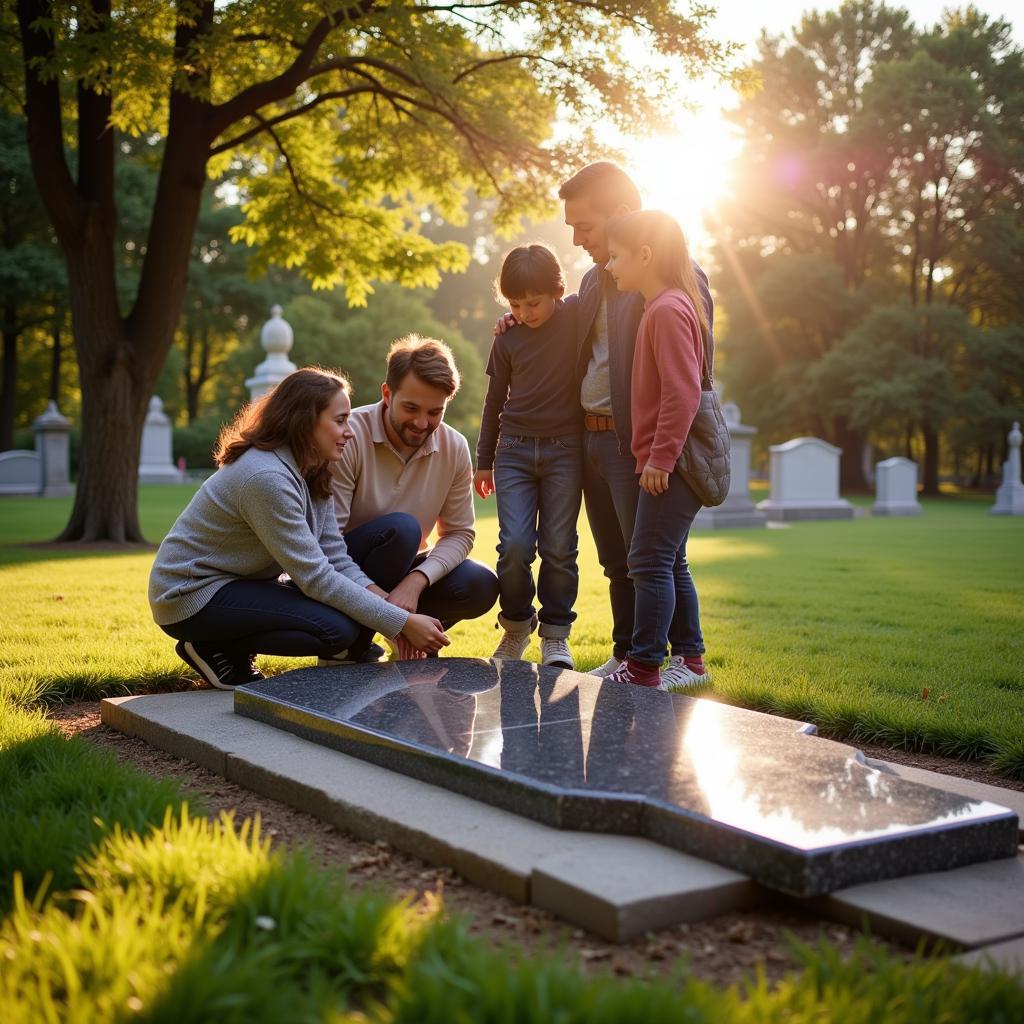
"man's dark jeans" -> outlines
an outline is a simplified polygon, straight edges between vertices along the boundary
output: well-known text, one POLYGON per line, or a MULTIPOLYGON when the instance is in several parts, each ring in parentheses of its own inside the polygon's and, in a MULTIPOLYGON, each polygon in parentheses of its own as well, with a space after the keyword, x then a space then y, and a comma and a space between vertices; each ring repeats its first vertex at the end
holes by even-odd
POLYGON ((501 609, 499 620, 504 627, 518 632, 534 622, 534 596, 540 599, 540 636, 567 638, 576 615, 573 609, 579 589, 577 524, 581 503, 581 441, 578 435, 549 438, 500 435, 494 461, 494 482, 499 522, 499 536, 497 570, 500 583, 501 609), (541 559, 535 587, 531 566, 537 553, 541 559))
MULTIPOLYGON (((197 642, 216 642, 227 655, 241 659, 250 654, 333 657, 347 650, 357 651, 369 645, 374 632, 336 609, 303 595, 293 582, 237 580, 222 587, 201 611, 181 622, 162 627, 171 637, 197 642)), ((369 522, 345 535, 349 553, 361 568, 381 588, 391 590, 424 556, 418 554, 421 535, 418 520, 405 513, 393 513, 369 522)), ((497 601, 498 585, 493 571, 467 559, 448 575, 424 591, 417 610, 440 619, 447 628, 459 620, 484 615, 497 601)))
MULTIPOLYGON (((397 512, 383 515, 347 532, 345 540, 349 554, 365 573, 382 589, 389 591, 427 557, 418 551, 421 541, 421 528, 416 518, 408 513, 397 512)), ((498 580, 492 570, 467 558, 445 576, 424 590, 418 604, 417 612, 440 619, 446 630, 460 620, 480 617, 492 608, 498 598, 498 580)), ((373 631, 365 628, 355 646, 357 650, 372 639, 373 631)))
MULTIPOLYGON (((599 560, 608 579, 612 617, 613 655, 621 660, 631 653, 637 612, 637 595, 629 565, 629 555, 635 532, 638 504, 641 497, 635 457, 620 454, 618 440, 613 431, 588 432, 583 435, 584 446, 583 475, 585 505, 599 560)), ((703 642, 695 639, 691 624, 696 618, 696 594, 694 590, 692 612, 689 599, 678 601, 668 629, 668 638, 674 655, 689 655, 703 651, 703 642)), ((685 535, 681 541, 681 563, 673 565, 673 572, 690 576, 685 560, 685 535)), ((671 476, 685 486, 677 473, 671 476)), ((679 589, 685 593, 687 588, 681 583, 679 589)), ((686 524, 687 531, 695 511, 686 524)))

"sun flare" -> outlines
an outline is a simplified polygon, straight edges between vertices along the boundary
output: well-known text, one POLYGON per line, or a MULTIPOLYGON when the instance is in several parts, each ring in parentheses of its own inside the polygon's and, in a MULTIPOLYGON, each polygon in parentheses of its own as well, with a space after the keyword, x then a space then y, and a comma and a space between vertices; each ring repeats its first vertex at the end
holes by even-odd
POLYGON ((698 111, 679 115, 673 132, 649 136, 628 147, 629 158, 625 168, 640 188, 645 207, 664 210, 679 221, 695 254, 701 255, 710 241, 707 219, 725 192, 729 164, 735 157, 740 144, 732 126, 724 119, 719 108, 710 105, 698 111))

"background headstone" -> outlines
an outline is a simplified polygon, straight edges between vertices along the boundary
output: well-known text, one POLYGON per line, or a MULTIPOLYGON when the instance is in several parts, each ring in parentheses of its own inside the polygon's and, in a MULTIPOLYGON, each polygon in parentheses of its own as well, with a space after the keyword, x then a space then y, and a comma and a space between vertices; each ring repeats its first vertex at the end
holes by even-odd
POLYGON ((293 344, 293 331, 289 323, 282 317, 282 307, 277 303, 271 309, 271 319, 264 324, 261 333, 261 345, 267 353, 267 358, 257 366, 253 377, 247 379, 245 383, 250 392, 250 398, 253 402, 298 368, 286 357, 293 344))
POLYGON ((163 411, 163 401, 157 396, 153 396, 150 401, 149 408, 142 435, 140 450, 139 483, 182 483, 183 475, 173 461, 172 452, 173 428, 169 418, 163 411))
POLYGON ((848 502, 839 497, 840 449, 818 438, 802 437, 771 447, 770 498, 756 505, 773 521, 853 518, 854 510, 848 502))
POLYGON ((873 515, 884 516, 918 516, 922 510, 917 498, 917 464, 911 460, 901 457, 894 457, 876 463, 876 500, 871 510, 873 515))
POLYGON ((996 503, 990 510, 990 514, 1011 515, 1024 515, 1024 486, 1021 479, 1021 453, 1022 435, 1019 423, 1014 422, 1008 436, 1010 449, 1009 456, 1003 466, 1003 481, 996 493, 996 503))
POLYGON ((0 453, 0 495, 39 495, 42 477, 41 457, 38 452, 27 450, 11 450, 0 453))
POLYGON ((36 450, 40 457, 40 479, 37 493, 42 496, 66 496, 73 493, 73 487, 70 481, 70 450, 69 437, 72 423, 59 412, 55 402, 51 400, 47 405, 45 412, 33 422, 36 450))
POLYGON ((739 407, 734 402, 724 402, 722 408, 730 436, 730 446, 731 480, 729 493, 722 505, 712 508, 701 508, 694 520, 693 526, 697 528, 754 528, 766 526, 767 516, 755 506, 749 495, 749 482, 751 462, 751 439, 758 429, 742 423, 739 407))

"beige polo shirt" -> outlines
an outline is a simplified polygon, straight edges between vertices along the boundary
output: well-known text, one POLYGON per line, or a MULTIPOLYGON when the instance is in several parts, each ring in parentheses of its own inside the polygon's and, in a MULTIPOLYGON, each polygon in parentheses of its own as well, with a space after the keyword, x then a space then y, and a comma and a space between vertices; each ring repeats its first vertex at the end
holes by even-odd
POLYGON ((354 409, 348 421, 355 437, 346 445, 341 459, 332 466, 334 505, 343 534, 383 515, 395 512, 406 512, 418 519, 421 529, 421 552, 428 549, 427 539, 436 527, 438 540, 419 567, 432 585, 467 559, 475 539, 475 515, 472 497, 472 463, 466 437, 443 422, 406 463, 387 438, 383 422, 384 402, 354 409))

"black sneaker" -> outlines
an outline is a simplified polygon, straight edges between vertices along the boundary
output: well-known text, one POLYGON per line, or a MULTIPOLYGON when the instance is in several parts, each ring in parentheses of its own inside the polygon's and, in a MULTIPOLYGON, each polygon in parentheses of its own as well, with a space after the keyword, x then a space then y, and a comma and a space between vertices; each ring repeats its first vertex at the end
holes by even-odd
POLYGON ((195 671, 199 676, 213 687, 224 690, 234 690, 237 686, 262 680, 264 676, 255 668, 252 655, 241 662, 232 659, 215 645, 208 642, 195 642, 181 640, 176 644, 175 650, 179 657, 195 671))
POLYGON ((384 649, 376 643, 371 643, 360 651, 345 651, 340 653, 335 657, 325 658, 321 657, 317 659, 317 667, 332 667, 355 664, 371 664, 381 662, 385 655, 384 649))

